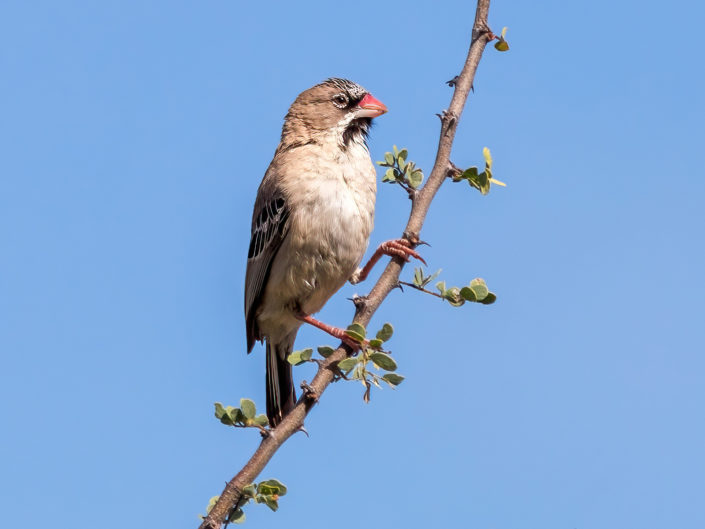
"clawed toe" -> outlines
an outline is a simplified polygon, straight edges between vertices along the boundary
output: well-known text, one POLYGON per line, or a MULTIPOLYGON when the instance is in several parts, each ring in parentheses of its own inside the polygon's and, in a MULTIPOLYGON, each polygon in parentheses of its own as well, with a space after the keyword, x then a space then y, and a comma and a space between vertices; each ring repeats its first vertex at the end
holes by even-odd
POLYGON ((381 251, 387 254, 387 255, 399 257, 403 259, 407 262, 409 262, 411 257, 418 259, 426 265, 427 264, 420 254, 410 247, 411 243, 405 239, 397 239, 395 240, 391 240, 384 243, 380 246, 381 251))

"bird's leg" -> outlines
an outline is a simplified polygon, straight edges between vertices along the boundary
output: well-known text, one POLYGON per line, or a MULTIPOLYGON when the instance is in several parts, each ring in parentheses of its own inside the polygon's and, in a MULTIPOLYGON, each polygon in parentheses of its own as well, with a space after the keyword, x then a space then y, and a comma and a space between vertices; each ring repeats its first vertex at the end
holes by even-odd
POLYGON ((301 321, 307 323, 329 334, 334 337, 339 339, 349 346, 355 351, 361 348, 361 344, 346 334, 343 329, 329 325, 318 320, 309 315, 302 313, 300 313, 295 316, 301 321))
POLYGON ((373 267, 384 254, 392 257, 399 257, 409 262, 411 256, 426 264, 425 260, 415 250, 411 248, 411 243, 405 239, 395 239, 384 242, 380 245, 367 263, 363 268, 356 271, 350 279, 351 284, 356 284, 366 279, 373 267))

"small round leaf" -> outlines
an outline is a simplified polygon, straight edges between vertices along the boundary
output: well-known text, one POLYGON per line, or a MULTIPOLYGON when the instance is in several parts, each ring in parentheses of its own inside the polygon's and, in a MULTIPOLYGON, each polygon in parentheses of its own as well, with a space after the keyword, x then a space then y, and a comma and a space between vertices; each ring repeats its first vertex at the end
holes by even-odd
POLYGON ((317 348, 318 353, 322 356, 322 357, 327 358, 332 354, 333 354, 334 350, 332 347, 328 346, 321 346, 317 348))
POLYGON ((497 298, 495 294, 491 292, 487 293, 489 294, 480 302, 483 304, 489 305, 495 302, 497 298))
POLYGON ((370 358, 374 364, 383 369, 387 371, 394 371, 397 369, 397 365, 394 359, 389 355, 385 353, 379 352, 375 352, 370 355, 370 358))
POLYGON ((383 342, 387 341, 392 337, 394 330, 392 325, 388 323, 385 323, 380 331, 379 330, 375 337, 383 342))
POLYGON ((258 426, 266 427, 269 423, 267 416, 265 414, 262 414, 258 415, 253 419, 255 424, 260 425, 258 426))
POLYGON ((354 367, 358 362, 358 358, 357 358, 352 357, 341 360, 338 364, 338 368, 342 371, 348 371, 354 367))
POLYGON ((405 377, 402 376, 395 373, 387 373, 381 377, 382 379, 392 386, 396 386, 400 384, 404 379, 405 377))
POLYGON ((366 333, 365 328, 361 325, 357 323, 354 323, 347 327, 345 332, 349 336, 356 340, 356 341, 361 342, 365 339, 366 333))
POLYGON ((244 417, 247 419, 253 419, 256 414, 256 407, 254 402, 249 399, 244 398, 240 400, 240 408, 244 417))
POLYGON ((473 291, 470 287, 463 287, 460 291, 460 295, 466 300, 468 301, 475 302, 477 301, 477 297, 473 291))

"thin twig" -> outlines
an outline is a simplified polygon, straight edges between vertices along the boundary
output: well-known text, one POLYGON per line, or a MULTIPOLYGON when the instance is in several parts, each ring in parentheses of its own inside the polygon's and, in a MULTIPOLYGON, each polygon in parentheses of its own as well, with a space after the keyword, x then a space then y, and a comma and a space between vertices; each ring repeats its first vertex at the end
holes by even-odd
POLYGON ((401 281, 397 282, 402 285, 408 286, 415 289, 434 296, 438 297, 442 299, 446 299, 443 296, 435 292, 426 289, 415 284, 399 280, 401 281))
MULTIPOLYGON (((487 23, 490 0, 478 0, 470 47, 463 69, 456 81, 450 105, 441 120, 441 130, 436 160, 427 182, 412 198, 412 211, 403 235, 411 242, 419 241, 419 234, 432 201, 447 175, 451 150, 457 126, 471 88, 475 74, 483 52, 492 35, 487 23)), ((262 440, 259 446, 243 468, 228 482, 216 503, 200 525, 200 529, 219 529, 240 498, 242 488, 253 482, 283 443, 303 426, 304 420, 315 403, 303 394, 294 408, 277 427, 270 431, 270 435, 262 440)), ((403 259, 395 257, 389 263, 365 300, 357 305, 353 322, 366 326, 380 305, 391 291, 398 286, 400 273, 405 263, 403 259)), ((342 345, 322 363, 310 385, 319 398, 339 372, 336 368, 337 363, 348 356, 348 348, 342 345)))

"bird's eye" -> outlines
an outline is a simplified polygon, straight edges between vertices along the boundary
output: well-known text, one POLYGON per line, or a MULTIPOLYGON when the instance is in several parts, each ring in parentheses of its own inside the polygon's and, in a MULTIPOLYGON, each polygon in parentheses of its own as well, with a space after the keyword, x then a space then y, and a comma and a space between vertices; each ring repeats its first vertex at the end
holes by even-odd
POLYGON ((348 98, 343 94, 337 94, 333 99, 334 104, 339 108, 344 108, 348 103, 348 98))

